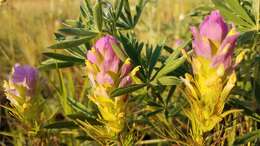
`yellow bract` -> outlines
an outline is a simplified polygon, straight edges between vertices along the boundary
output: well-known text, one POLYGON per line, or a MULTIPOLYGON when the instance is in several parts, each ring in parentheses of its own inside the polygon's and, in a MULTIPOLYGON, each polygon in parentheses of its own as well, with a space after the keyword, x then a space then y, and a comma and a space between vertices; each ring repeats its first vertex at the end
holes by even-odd
MULTIPOLYGON (((104 130, 106 134, 102 136, 112 137, 116 135, 123 130, 123 129, 125 125, 125 110, 127 102, 127 95, 123 95, 112 98, 111 98, 109 94, 115 89, 118 88, 122 76, 119 68, 119 72, 113 72, 111 71, 107 72, 114 82, 113 84, 108 84, 110 83, 104 84, 98 84, 96 80, 96 76, 100 71, 99 66, 96 64, 92 64, 90 61, 86 60, 86 67, 88 76, 92 84, 92 91, 89 96, 89 98, 92 102, 96 104, 100 113, 100 116, 98 120, 102 122, 104 125, 103 127, 101 126, 96 127, 95 129, 100 131, 104 130)), ((139 67, 136 67, 127 75, 131 78, 132 82, 139 82, 139 80, 135 75, 136 73, 139 69, 139 67)), ((131 64, 130 59, 126 59, 121 67, 125 65, 127 65, 131 64)), ((85 128, 88 127, 92 129, 92 131, 94 127, 85 126, 85 128)), ((91 52, 94 53, 96 52, 91 52)))
POLYGON ((186 109, 184 112, 190 120, 192 125, 192 133, 193 139, 200 141, 202 134, 211 130, 215 127, 215 125, 221 121, 224 116, 233 111, 228 111, 222 114, 225 102, 231 90, 234 86, 236 81, 236 77, 235 72, 230 73, 226 72, 223 65, 213 66, 212 65, 211 61, 205 58, 198 56, 194 56, 191 61, 193 69, 194 76, 187 74, 185 75, 185 79, 182 79, 186 87, 185 92, 187 100, 190 104, 190 108, 186 109))

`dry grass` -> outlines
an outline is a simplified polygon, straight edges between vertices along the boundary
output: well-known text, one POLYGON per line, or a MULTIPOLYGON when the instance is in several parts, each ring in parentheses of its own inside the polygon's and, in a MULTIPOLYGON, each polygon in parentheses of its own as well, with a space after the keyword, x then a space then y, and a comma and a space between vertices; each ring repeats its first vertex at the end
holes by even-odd
POLYGON ((78 13, 79 1, 63 0, 14 0, 10 1, 4 4, 0 8, 0 29, 1 27, 0 36, 1 72, 7 72, 11 65, 17 62, 29 64, 33 65, 37 65, 40 61, 41 56, 41 52, 45 50, 47 46, 53 43, 54 39, 53 34, 58 27, 61 21, 65 19, 77 17, 78 13))
MULTIPOLYGON (((46 47, 55 42, 54 39, 53 34, 63 20, 70 18, 76 18, 79 13, 79 8, 80 0, 7 0, 7 2, 0 7, 0 51, 1 72, 7 73, 13 64, 17 62, 33 65, 37 65, 41 60, 41 52, 45 51, 46 47)), ((144 41, 152 43, 166 42, 173 45, 174 40, 180 38, 183 32, 183 28, 187 27, 181 23, 181 21, 189 10, 202 2, 206 2, 210 0, 153 0, 146 8, 140 24, 136 30, 139 38, 144 41)), ((136 0, 130 2, 136 3, 136 0)))
POLYGON ((186 30, 187 31, 188 26, 187 19, 185 19, 186 15, 190 12, 190 10, 202 4, 208 3, 211 0, 158 0, 153 3, 149 4, 145 11, 144 15, 143 15, 141 24, 138 26, 137 31, 140 39, 148 41, 150 43, 156 44, 159 42, 167 42, 167 44, 172 45, 174 44, 174 40, 182 38, 183 36, 187 36, 186 30))

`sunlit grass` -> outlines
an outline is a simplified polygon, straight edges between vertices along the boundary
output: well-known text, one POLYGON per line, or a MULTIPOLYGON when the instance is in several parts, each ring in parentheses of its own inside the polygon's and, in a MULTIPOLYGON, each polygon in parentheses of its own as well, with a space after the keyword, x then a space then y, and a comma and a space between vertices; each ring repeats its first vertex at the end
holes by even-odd
POLYGON ((78 16, 78 9, 79 3, 78 1, 62 0, 35 0, 37 1, 27 0, 23 1, 17 0, 9 1, 0 7, 0 21, 1 19, 0 28, 1 28, 0 35, 0 45, 1 51, 0 53, 2 57, 0 58, 1 64, 1 70, 7 72, 6 68, 10 68, 10 66, 17 62, 24 63, 32 65, 37 65, 41 60, 41 55, 42 51, 46 49, 46 47, 55 41, 53 35, 55 31, 59 26, 63 20, 70 18, 74 18, 78 16))

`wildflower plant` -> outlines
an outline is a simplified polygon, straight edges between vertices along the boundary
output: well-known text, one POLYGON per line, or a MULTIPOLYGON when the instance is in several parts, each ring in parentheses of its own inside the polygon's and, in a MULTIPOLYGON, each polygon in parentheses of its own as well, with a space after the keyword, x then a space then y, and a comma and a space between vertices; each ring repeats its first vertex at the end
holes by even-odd
POLYGON ((199 27, 199 31, 196 27, 191 27, 191 31, 193 36, 193 42, 192 42, 194 53, 189 62, 192 64, 193 76, 189 74, 186 74, 183 80, 186 86, 185 92, 187 100, 190 104, 190 108, 184 111, 188 118, 190 119, 192 127, 192 136, 194 140, 198 142, 198 144, 203 144, 203 134, 211 130, 226 116, 235 110, 230 110, 223 112, 224 106, 230 92, 235 85, 236 81, 235 67, 241 60, 241 58, 237 58, 236 62, 233 62, 233 54, 237 39, 239 34, 234 27, 228 25, 218 11, 212 11, 210 15, 206 17, 199 27))
POLYGON ((8 80, 4 81, 4 85, 3 85, 5 92, 6 97, 10 103, 10 107, 4 106, 11 114, 18 121, 14 122, 17 124, 16 127, 19 131, 23 140, 21 143, 16 143, 17 145, 26 143, 26 140, 29 140, 28 144, 35 145, 33 144, 41 143, 38 139, 39 133, 44 133, 42 127, 44 123, 51 119, 55 109, 51 107, 47 107, 47 102, 43 97, 41 92, 40 83, 39 71, 35 68, 28 65, 15 64, 8 80))
MULTIPOLYGON (((118 135, 124 128, 126 119, 126 115, 127 95, 123 95, 112 97, 111 93, 114 89, 118 88, 122 88, 128 86, 133 82, 136 71, 138 71, 138 67, 133 68, 131 64, 130 59, 126 59, 123 63, 114 51, 113 47, 120 47, 119 42, 113 36, 107 35, 98 40, 91 50, 87 51, 86 68, 87 74, 92 86, 92 90, 88 98, 95 103, 99 109, 101 122, 105 125, 101 130, 103 135, 109 137, 114 137, 118 135)), ((86 130, 91 130, 90 128, 86 130)))
POLYGON ((195 16, 207 15, 197 28, 193 21, 189 21, 191 35, 177 36, 175 40, 167 40, 156 44, 144 43, 149 41, 138 38, 136 34, 136 28, 146 5, 157 1, 141 0, 134 2, 127 0, 83 0, 81 4, 79 17, 75 20, 65 20, 61 29, 54 34, 57 43, 48 47, 49 51, 43 53, 45 60, 41 62, 37 69, 26 65, 16 64, 8 80, 4 81, 4 93, 11 105, 3 106, 10 111, 12 116, 18 119, 20 126, 15 127, 25 139, 20 145, 68 145, 78 146, 89 145, 93 146, 100 145, 122 146, 145 145, 182 145, 186 146, 221 145, 257 144, 259 135, 259 124, 258 103, 251 107, 252 103, 248 96, 253 95, 252 101, 258 101, 259 73, 259 15, 260 1, 230 0, 211 0, 215 6, 211 5, 197 8, 179 22, 185 22, 187 18, 193 20, 195 16), (45 84, 41 83, 39 72, 46 72, 49 77, 45 79, 50 82, 46 88, 51 88, 47 96, 44 95, 45 84), (252 35, 256 38, 249 40, 244 38, 252 35), (51 109, 53 105, 57 106, 55 110, 51 109), (52 103, 55 99, 59 104, 52 103), (136 4, 133 8, 132 4, 136 4), (259 8, 255 5, 259 4, 259 8))
POLYGON ((13 69, 12 73, 9 79, 9 80, 4 82, 5 93, 7 98, 14 109, 13 114, 25 122, 28 122, 32 124, 35 119, 39 116, 41 111, 37 108, 42 107, 43 103, 43 100, 39 93, 39 88, 38 83, 39 81, 38 70, 32 67, 26 65, 22 66, 18 64, 16 64, 13 69))

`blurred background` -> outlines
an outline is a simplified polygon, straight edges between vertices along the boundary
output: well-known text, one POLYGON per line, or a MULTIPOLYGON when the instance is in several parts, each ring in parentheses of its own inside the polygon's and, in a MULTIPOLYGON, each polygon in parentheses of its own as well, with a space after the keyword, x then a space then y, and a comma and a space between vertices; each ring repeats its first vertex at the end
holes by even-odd
MULTIPOLYGON (((0 105, 3 105, 7 102, 3 94, 3 88, 2 90, 3 80, 7 79, 14 63, 27 64, 34 66, 38 66, 43 59, 42 52, 49 51, 47 47, 55 43, 54 34, 57 29, 61 28, 65 20, 72 19, 77 19, 80 13, 80 6, 81 0, 0 0, 0 105)), ((145 8, 138 25, 134 31, 140 40, 151 44, 166 43, 170 46, 173 46, 177 40, 187 37, 189 37, 188 27, 193 20, 189 18, 191 10, 199 6, 205 5, 211 0, 151 0, 145 8)), ((3 108, 0 108, 0 131, 9 131, 7 127, 13 127, 11 121, 6 112, 3 108)), ((80 70, 68 69, 64 71, 71 72, 66 74, 69 81, 75 81, 75 77, 80 76, 80 70)), ((41 76, 50 82, 54 83, 57 78, 48 72, 46 73, 41 72, 41 76)), ((138 1, 136 0, 128 0, 134 4, 138 1)), ((1 144, 1 139, 6 139, 0 135, 0 146, 1 144)), ((53 106, 57 105, 52 102, 53 106)), ((80 83, 80 79, 76 79, 80 83)), ((52 93, 50 90, 48 94, 52 93)), ((56 95, 49 95, 52 97, 56 95)), ((15 130, 14 133, 18 133, 15 130)))
MULTIPOLYGON (((78 17, 79 13, 80 0, 0 0, 0 56, 0 79, 6 78, 6 74, 10 71, 12 65, 18 62, 24 64, 28 64, 36 66, 41 62, 41 53, 45 51, 47 47, 55 42, 53 33, 61 26, 63 21, 67 19, 75 19, 78 17)), ((170 45, 174 45, 174 40, 181 38, 187 33, 187 28, 190 20, 185 19, 185 16, 189 13, 192 8, 206 4, 210 0, 152 0, 147 6, 139 24, 135 31, 139 39, 145 42, 153 43, 166 42, 170 45)), ((133 3, 137 3, 137 0, 129 0, 133 3)))

